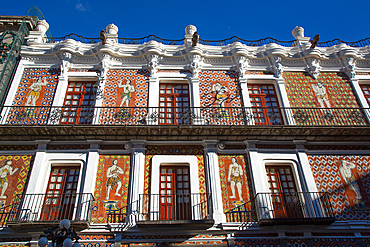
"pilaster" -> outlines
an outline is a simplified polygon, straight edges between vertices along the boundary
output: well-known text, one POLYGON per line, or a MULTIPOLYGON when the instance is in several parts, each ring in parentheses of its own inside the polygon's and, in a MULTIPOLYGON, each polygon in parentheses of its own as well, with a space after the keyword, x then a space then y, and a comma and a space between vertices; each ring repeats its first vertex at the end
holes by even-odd
POLYGON ((135 225, 137 220, 139 219, 140 215, 138 215, 140 207, 140 194, 143 194, 144 190, 144 174, 145 156, 145 152, 146 140, 131 140, 132 145, 131 166, 129 191, 128 200, 128 208, 127 206, 128 214, 128 221, 131 225, 135 225))
POLYGON ((209 193, 211 193, 213 212, 213 218, 216 224, 226 221, 226 217, 223 211, 222 196, 221 183, 219 174, 218 157, 216 151, 216 144, 219 142, 216 140, 204 140, 202 144, 204 148, 205 159, 206 175, 207 186, 209 193))
POLYGON ((90 144, 90 148, 87 155, 85 172, 80 173, 85 175, 84 180, 83 193, 89 193, 93 194, 94 192, 95 185, 99 159, 99 151, 101 140, 87 140, 90 144))
POLYGON ((38 143, 38 147, 36 151, 35 158, 33 164, 32 171, 30 174, 29 180, 26 193, 27 194, 44 193, 43 189, 38 182, 38 181, 42 180, 43 181, 47 180, 46 175, 49 173, 45 172, 40 172, 45 170, 45 165, 47 157, 46 151, 47 145, 50 141, 51 140, 37 140, 36 142, 38 143))
POLYGON ((285 86, 285 82, 283 78, 279 78, 277 79, 276 80, 277 86, 279 93, 282 105, 287 124, 290 125, 295 125, 294 117, 290 108, 290 104, 287 94, 285 86))

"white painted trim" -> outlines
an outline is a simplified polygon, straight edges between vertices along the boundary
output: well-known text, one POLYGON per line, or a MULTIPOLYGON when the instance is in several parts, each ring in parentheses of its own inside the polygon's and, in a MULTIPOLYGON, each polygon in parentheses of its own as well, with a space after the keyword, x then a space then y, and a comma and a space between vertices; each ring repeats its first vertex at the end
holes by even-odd
MULTIPOLYGON (((155 155, 152 159, 151 182, 151 194, 156 194, 156 195, 160 194, 159 188, 160 174, 160 169, 161 165, 189 166, 190 178, 190 190, 192 194, 199 194, 199 186, 198 165, 198 161, 196 156, 192 155, 155 155)), ((159 212, 159 205, 151 201, 150 212, 159 212)), ((159 214, 150 214, 150 220, 159 220, 159 214)), ((197 214, 198 210, 192 210, 192 214, 193 219, 198 219, 199 215, 197 214)), ((196 207, 195 202, 192 202, 192 208, 196 207)))

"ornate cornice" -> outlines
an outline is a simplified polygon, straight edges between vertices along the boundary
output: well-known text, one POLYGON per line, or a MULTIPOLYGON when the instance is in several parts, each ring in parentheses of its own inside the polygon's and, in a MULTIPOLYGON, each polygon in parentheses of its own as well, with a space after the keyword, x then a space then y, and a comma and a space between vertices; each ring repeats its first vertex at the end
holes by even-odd
POLYGON ((103 56, 110 56, 111 66, 116 68, 125 67, 148 68, 155 74, 156 70, 173 66, 184 69, 190 69, 195 76, 201 69, 232 69, 238 71, 243 77, 243 70, 272 70, 277 78, 281 77, 282 71, 306 70, 314 77, 321 71, 345 71, 351 78, 353 74, 352 67, 359 70, 370 67, 370 46, 357 48, 342 44, 325 48, 306 49, 305 47, 284 47, 274 43, 257 47, 247 46, 239 42, 223 46, 208 46, 199 44, 195 47, 183 45, 165 45, 154 40, 140 45, 122 44, 117 43, 104 45, 98 44, 86 44, 69 39, 55 44, 43 43, 33 43, 22 47, 21 54, 23 59, 30 65, 62 64, 62 60, 66 61, 63 66, 97 64, 103 60, 103 56), (351 65, 346 61, 350 56, 356 65, 351 65), (240 58, 244 59, 248 63, 240 62, 240 58), (66 59, 63 54, 71 54, 66 59), (196 56, 202 59, 189 59, 196 56))

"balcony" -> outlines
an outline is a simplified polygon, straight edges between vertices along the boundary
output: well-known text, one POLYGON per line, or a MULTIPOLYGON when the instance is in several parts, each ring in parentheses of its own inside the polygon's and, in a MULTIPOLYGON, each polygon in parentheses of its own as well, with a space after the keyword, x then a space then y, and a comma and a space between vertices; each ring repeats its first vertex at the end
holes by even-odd
POLYGON ((253 200, 238 207, 226 212, 227 222, 258 222, 259 225, 264 226, 269 225, 320 224, 332 224, 335 220, 334 214, 328 194, 320 192, 297 192, 293 193, 258 193, 253 200))
POLYGON ((60 220, 65 219, 69 219, 71 222, 71 226, 76 229, 84 229, 88 227, 91 220, 92 205, 94 200, 92 194, 86 193, 78 193, 74 194, 60 194, 56 195, 40 194, 32 194, 18 195, 17 194, 12 206, 7 223, 8 227, 15 229, 27 229, 31 226, 41 228, 50 227, 59 224, 60 220))
POLYGON ((293 108, 271 107, 237 108, 197 107, 182 108, 136 107, 135 108, 129 107, 122 108, 116 107, 96 107, 92 106, 86 107, 49 107, 3 106, 0 118, 0 124, 5 125, 126 125, 233 125, 275 125, 316 126, 364 126, 369 125, 370 109, 366 108, 293 108))
POLYGON ((306 139, 313 141, 317 140, 324 141, 370 141, 370 109, 360 108, 265 108, 227 108, 205 107, 181 108, 167 108, 149 107, 145 108, 93 107, 44 107, 2 106, 0 118, 0 140, 12 141, 23 140, 35 140, 34 138, 53 140, 74 140, 87 139, 114 140, 120 137, 124 139, 143 138, 151 141, 162 140, 202 140, 208 138, 217 138, 222 137, 223 140, 244 140, 248 139, 285 140, 306 139))
POLYGON ((139 204, 140 205, 137 223, 138 227, 176 227, 207 228, 212 226, 214 222, 210 217, 211 213, 211 195, 206 193, 194 193, 190 194, 141 194, 139 204))

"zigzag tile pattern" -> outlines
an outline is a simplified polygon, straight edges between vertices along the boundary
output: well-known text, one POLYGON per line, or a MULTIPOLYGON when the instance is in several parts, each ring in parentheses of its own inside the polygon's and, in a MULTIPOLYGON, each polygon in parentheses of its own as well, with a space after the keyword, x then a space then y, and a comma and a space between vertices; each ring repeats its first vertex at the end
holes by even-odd
POLYGON ((335 214, 336 220, 370 220, 370 214, 369 200, 370 192, 370 156, 352 155, 309 155, 308 158, 318 191, 328 193, 331 199, 331 204, 335 214), (351 170, 355 177, 361 193, 362 199, 356 199, 356 195, 349 185, 345 181, 342 176, 339 168, 342 160, 355 164, 357 167, 351 170))

